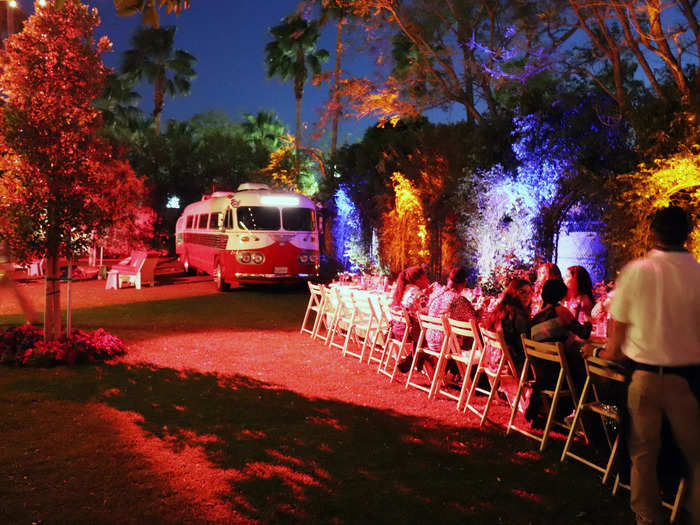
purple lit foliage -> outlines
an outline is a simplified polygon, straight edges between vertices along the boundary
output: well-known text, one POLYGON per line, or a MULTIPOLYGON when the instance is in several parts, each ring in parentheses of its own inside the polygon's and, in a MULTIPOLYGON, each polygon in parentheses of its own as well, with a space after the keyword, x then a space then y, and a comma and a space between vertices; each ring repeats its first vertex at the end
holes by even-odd
POLYGON ((366 265, 369 258, 363 246, 362 239, 362 221, 359 213, 350 195, 349 189, 345 184, 341 184, 335 193, 334 198, 337 214, 332 228, 337 260, 348 270, 356 270, 366 265))

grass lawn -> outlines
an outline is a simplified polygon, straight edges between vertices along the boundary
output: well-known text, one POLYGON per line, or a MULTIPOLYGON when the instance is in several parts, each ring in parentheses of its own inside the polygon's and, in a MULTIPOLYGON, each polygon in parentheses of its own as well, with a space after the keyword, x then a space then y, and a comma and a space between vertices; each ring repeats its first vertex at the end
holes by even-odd
MULTIPOLYGON (((563 442, 556 438, 543 456, 535 451, 535 442, 503 432, 504 407, 497 407, 494 424, 478 429, 475 418, 458 413, 450 400, 428 401, 423 391, 407 390, 368 367, 297 334, 307 298, 303 288, 281 291, 255 289, 216 294, 211 283, 195 280, 149 289, 104 292, 102 283, 75 283, 73 326, 83 329, 105 328, 127 341, 128 355, 115 363, 71 368, 35 369, 0 368, 0 523, 466 523, 543 524, 632 522, 626 495, 613 497, 594 472, 579 464, 558 462, 563 442)), ((1 295, 0 325, 18 321, 10 299, 1 295)))

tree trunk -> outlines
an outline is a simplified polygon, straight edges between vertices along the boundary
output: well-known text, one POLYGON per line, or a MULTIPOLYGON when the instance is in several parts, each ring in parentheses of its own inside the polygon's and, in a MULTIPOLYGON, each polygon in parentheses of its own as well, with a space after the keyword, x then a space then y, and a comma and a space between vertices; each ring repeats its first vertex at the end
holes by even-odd
POLYGON ((341 17, 338 20, 336 38, 336 52, 333 83, 331 101, 333 114, 332 121, 331 152, 331 157, 335 154, 337 146, 338 132, 338 127, 340 114, 339 101, 339 92, 340 68, 342 49, 342 31, 344 19, 345 18, 341 17))
POLYGON ((154 86, 154 106, 153 115, 155 123, 155 128, 156 134, 160 134, 161 124, 161 117, 164 106, 165 90, 165 72, 163 68, 159 73, 154 86))
POLYGON ((59 260, 57 250, 51 250, 47 253, 46 264, 45 289, 44 341, 54 341, 59 339, 61 330, 60 293, 59 279, 60 275, 59 260))
POLYGON ((301 97, 295 97, 296 101, 296 124, 295 147, 295 169, 297 179, 300 175, 300 144, 301 122, 301 97))

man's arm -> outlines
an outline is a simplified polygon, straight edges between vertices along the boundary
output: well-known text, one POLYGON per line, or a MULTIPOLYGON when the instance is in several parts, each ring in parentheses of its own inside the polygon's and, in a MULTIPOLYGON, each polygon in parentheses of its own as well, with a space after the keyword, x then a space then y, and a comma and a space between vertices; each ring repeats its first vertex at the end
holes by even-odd
MULTIPOLYGON (((613 323, 611 333, 608 338, 605 347, 599 351, 597 357, 612 361, 621 361, 625 358, 621 348, 627 337, 627 334, 630 324, 617 321, 613 319, 613 323)), ((594 345, 587 345, 582 350, 585 357, 592 356, 595 349, 594 345)))

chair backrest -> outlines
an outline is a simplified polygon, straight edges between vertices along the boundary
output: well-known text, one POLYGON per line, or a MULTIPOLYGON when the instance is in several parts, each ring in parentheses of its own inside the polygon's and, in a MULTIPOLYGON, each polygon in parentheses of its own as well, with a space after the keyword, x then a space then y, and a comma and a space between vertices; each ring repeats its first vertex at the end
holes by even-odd
POLYGON ((527 356, 545 360, 552 362, 556 362, 566 364, 564 353, 563 343, 559 342, 540 342, 529 339, 523 334, 521 338, 523 344, 523 348, 527 356))
POLYGON ((311 281, 307 281, 308 286, 310 292, 312 296, 320 298, 321 296, 321 286, 310 282, 311 281))
POLYGON ((462 321, 450 318, 448 318, 447 321, 451 332, 455 335, 472 338, 474 341, 477 348, 480 349, 483 347, 483 342, 479 332, 477 321, 475 319, 471 319, 468 321, 462 321))
POLYGON ((375 317, 369 298, 372 294, 364 290, 353 290, 352 297, 355 310, 358 317, 358 322, 365 324, 375 317))
POLYGON ((419 323, 421 330, 435 330, 439 331, 443 333, 445 332, 442 319, 441 317, 436 317, 423 314, 419 314, 418 317, 419 323))
POLYGON ((589 375, 594 375, 611 380, 625 383, 627 378, 624 372, 617 363, 606 360, 600 358, 596 358, 591 356, 584 360, 585 364, 586 370, 589 375))
POLYGON ((147 252, 143 251, 136 251, 131 253, 129 265, 137 272, 140 271, 144 264, 146 260, 147 256, 147 252))
POLYGON ((371 311, 376 320, 380 321, 385 318, 383 310, 380 303, 379 297, 375 294, 370 294, 367 296, 367 300, 370 306, 371 311))
POLYGON ((403 323, 406 327, 401 339, 396 338, 392 329, 390 335, 392 341, 399 342, 403 345, 407 342, 410 331, 410 319, 407 310, 402 307, 397 307, 393 308, 389 307, 386 312, 392 325, 395 323, 403 323))
POLYGON ((335 288, 335 292, 337 300, 337 303, 340 309, 339 315, 344 316, 351 316, 355 309, 353 298, 352 289, 348 287, 344 286, 340 286, 335 288))
POLYGON ((332 289, 325 285, 320 285, 322 297, 323 312, 324 316, 329 317, 333 317, 337 309, 337 298, 336 294, 332 289))
POLYGON ((516 368, 510 352, 510 350, 505 340, 502 330, 495 331, 491 331, 479 325, 479 331, 483 340, 484 350, 490 352, 499 351, 505 358, 505 362, 515 377, 519 376, 519 370, 516 368))

